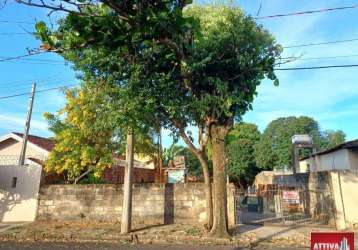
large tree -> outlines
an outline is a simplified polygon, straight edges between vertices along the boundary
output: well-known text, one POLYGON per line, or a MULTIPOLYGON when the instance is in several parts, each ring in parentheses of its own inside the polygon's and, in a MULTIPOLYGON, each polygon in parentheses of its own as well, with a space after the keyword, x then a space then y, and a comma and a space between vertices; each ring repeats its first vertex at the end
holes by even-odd
MULTIPOLYGON (((322 132, 317 121, 310 117, 304 116, 296 117, 292 116, 290 117, 285 117, 279 118, 270 122, 261 137, 260 141, 256 147, 256 161, 259 167, 263 169, 277 169, 290 168, 292 165, 292 143, 291 139, 293 135, 300 134, 308 134, 312 136, 314 145, 318 151, 338 144, 344 141, 344 133, 339 131, 335 132, 322 132)), ((306 156, 310 152, 303 150, 300 153, 301 156, 306 156)))
MULTIPOLYGON (((213 185, 214 217, 211 235, 219 237, 227 237, 225 168, 227 161, 225 145, 225 138, 232 126, 235 119, 239 119, 250 108, 258 86, 265 77, 277 81, 274 71, 275 60, 281 52, 281 48, 270 34, 255 22, 253 18, 244 15, 240 8, 220 7, 190 7, 183 13, 184 1, 137 1, 127 2, 105 1, 101 4, 82 2, 78 11, 70 10, 68 15, 61 20, 59 28, 54 31, 49 30, 44 23, 37 23, 38 36, 44 43, 44 48, 62 53, 66 59, 74 62, 76 68, 96 78, 109 78, 121 89, 126 92, 127 102, 123 108, 130 113, 140 106, 143 115, 150 114, 156 117, 161 125, 180 135, 193 153, 203 165, 208 164, 204 154, 206 144, 210 140, 213 150, 213 185), (190 124, 199 127, 199 140, 200 148, 195 147, 186 129, 190 124)), ((35 2, 20 1, 31 5, 35 2)), ((39 6, 45 6, 41 0, 39 6)))

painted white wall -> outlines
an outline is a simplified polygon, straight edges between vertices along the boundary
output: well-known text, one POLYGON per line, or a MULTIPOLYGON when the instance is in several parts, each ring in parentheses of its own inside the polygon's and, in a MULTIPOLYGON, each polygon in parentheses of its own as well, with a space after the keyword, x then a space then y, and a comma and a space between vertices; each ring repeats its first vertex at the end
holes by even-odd
POLYGON ((298 168, 297 173, 306 173, 310 168, 310 158, 307 159, 299 161, 299 170, 298 168))
POLYGON ((331 175, 333 196, 336 208, 336 221, 337 229, 342 230, 348 227, 352 227, 358 224, 358 197, 357 193, 358 185, 358 176, 356 173, 349 171, 340 171, 338 172, 332 172, 331 175))
POLYGON ((39 166, 16 166, 12 165, 10 166, 0 166, 0 222, 34 221, 37 213, 38 197, 42 168, 39 166), (16 188, 12 186, 14 177, 17 178, 16 188))

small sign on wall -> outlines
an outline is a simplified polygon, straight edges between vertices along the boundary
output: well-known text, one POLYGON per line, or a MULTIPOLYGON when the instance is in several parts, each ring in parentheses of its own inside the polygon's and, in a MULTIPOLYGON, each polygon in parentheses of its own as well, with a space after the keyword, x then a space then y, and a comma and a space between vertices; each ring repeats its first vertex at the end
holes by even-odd
POLYGON ((294 190, 295 191, 282 191, 282 196, 283 202, 291 204, 299 204, 300 202, 299 196, 299 192, 294 190))
POLYGON ((354 250, 354 233, 352 232, 312 232, 311 235, 311 250, 354 250))
POLYGON ((185 170, 183 169, 180 169, 176 170, 172 170, 168 171, 168 183, 181 183, 185 181, 185 170))

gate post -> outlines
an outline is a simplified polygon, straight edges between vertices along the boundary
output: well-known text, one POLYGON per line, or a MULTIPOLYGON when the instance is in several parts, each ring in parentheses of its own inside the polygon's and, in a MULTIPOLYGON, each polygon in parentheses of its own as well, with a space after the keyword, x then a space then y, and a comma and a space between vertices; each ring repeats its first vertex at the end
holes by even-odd
POLYGON ((232 184, 228 184, 227 187, 227 210, 228 228, 230 229, 235 227, 236 223, 236 212, 235 199, 234 194, 235 196, 235 186, 232 184))

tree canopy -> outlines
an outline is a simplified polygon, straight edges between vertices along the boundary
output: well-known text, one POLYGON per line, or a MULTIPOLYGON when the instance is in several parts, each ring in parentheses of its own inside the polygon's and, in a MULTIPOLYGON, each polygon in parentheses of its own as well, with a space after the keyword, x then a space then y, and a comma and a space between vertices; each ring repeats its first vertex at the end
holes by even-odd
POLYGON ((45 112, 45 117, 48 121, 50 125, 50 129, 54 132, 55 136, 54 138, 56 143, 54 149, 52 150, 46 163, 46 170, 66 174, 68 180, 72 181, 86 170, 92 168, 95 175, 99 176, 103 168, 112 166, 113 160, 113 154, 118 147, 119 142, 115 140, 115 123, 108 119, 111 115, 111 109, 103 91, 99 91, 95 88, 91 88, 83 86, 81 89, 66 90, 66 97, 67 103, 56 115, 45 112))
POLYGON ((256 165, 255 154, 255 145, 259 142, 260 138, 260 132, 255 124, 240 122, 242 123, 235 124, 233 128, 230 132, 227 137, 228 166, 228 174, 231 180, 239 184, 242 188, 248 184, 250 185, 252 181, 256 175, 260 170, 256 165))
MULTIPOLYGON (((65 91, 66 97, 66 103, 64 107, 55 114, 47 113, 44 114, 49 124, 50 130, 54 133, 55 147, 51 152, 47 161, 45 170, 49 172, 54 171, 58 173, 64 173, 68 181, 72 181, 83 173, 89 170, 93 171, 94 178, 99 178, 104 168, 111 167, 115 163, 113 159, 115 155, 120 155, 124 154, 125 142, 125 129, 127 128, 120 123, 117 114, 120 100, 113 99, 113 95, 116 91, 106 85, 99 85, 88 82, 83 82, 80 88, 65 91)), ((138 133, 135 146, 136 153, 150 157, 156 163, 158 155, 158 146, 156 140, 156 133, 155 129, 147 129, 145 133, 138 133)))
MULTIPOLYGON (((261 137, 260 141, 256 147, 256 161, 258 166, 263 169, 277 169, 290 168, 292 165, 292 143, 291 139, 294 134, 308 134, 312 136, 315 147, 320 150, 336 145, 344 141, 345 137, 344 133, 341 131, 321 131, 320 127, 317 121, 310 117, 304 116, 296 117, 293 116, 289 117, 285 117, 279 118, 270 122, 261 137)), ((307 151, 302 151, 301 156, 308 153, 307 151)))
POLYGON ((226 191, 225 180, 225 138, 235 119, 239 120, 246 111, 252 108, 251 104, 256 93, 256 88, 265 77, 278 83, 274 70, 275 62, 282 50, 271 34, 255 22, 253 18, 244 14, 240 8, 220 6, 187 6, 183 11, 186 1, 166 1, 143 1, 121 2, 109 1, 102 4, 82 4, 80 11, 72 11, 59 22, 59 27, 52 31, 42 21, 36 24, 37 35, 44 43, 43 48, 60 53, 68 60, 74 62, 75 68, 96 81, 101 80, 119 87, 123 106, 119 109, 125 122, 131 127, 137 127, 141 120, 153 118, 163 126, 170 129, 181 136, 195 155, 202 157, 185 130, 188 125, 196 125, 205 136, 201 141, 211 141, 213 148, 214 198, 216 212, 212 234, 218 236, 227 236, 225 208, 226 191))

